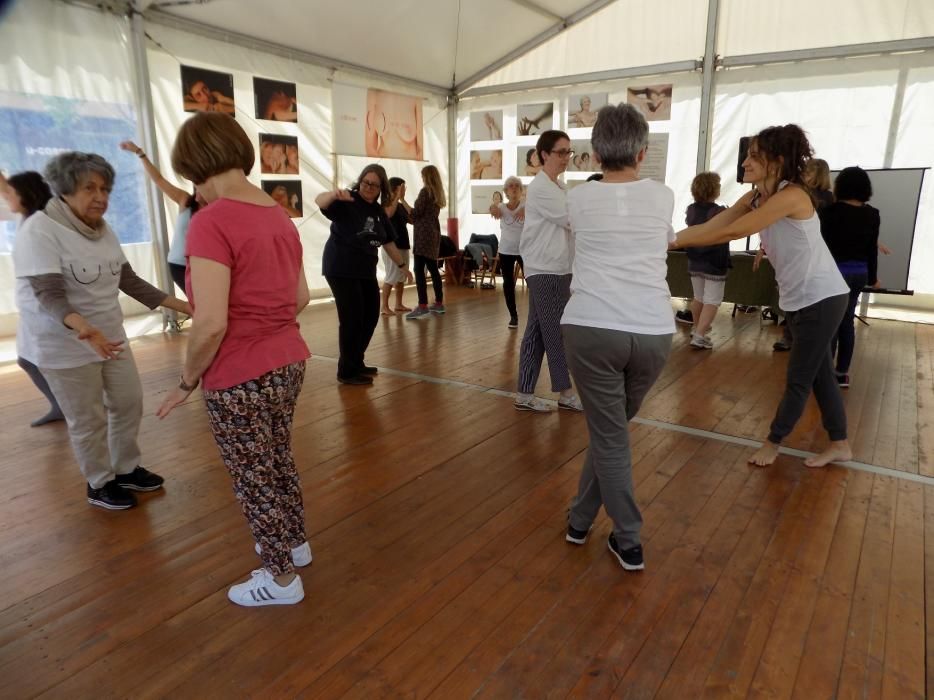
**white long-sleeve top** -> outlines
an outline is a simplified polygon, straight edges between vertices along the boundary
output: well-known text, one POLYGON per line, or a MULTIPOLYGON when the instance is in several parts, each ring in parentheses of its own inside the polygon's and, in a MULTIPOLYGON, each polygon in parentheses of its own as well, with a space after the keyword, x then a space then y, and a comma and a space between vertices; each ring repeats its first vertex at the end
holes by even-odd
POLYGON ((571 273, 573 260, 573 241, 568 216, 566 190, 550 179, 544 171, 540 171, 528 186, 525 208, 525 221, 520 240, 520 253, 523 259, 525 277, 541 274, 565 275, 571 273))

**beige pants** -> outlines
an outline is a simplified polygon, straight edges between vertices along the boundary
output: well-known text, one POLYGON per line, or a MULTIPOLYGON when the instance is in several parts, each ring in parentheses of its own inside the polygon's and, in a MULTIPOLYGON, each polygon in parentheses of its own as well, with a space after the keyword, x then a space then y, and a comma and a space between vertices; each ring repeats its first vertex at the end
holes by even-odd
POLYGON ((130 348, 126 346, 119 359, 97 362, 70 369, 56 369, 40 368, 59 404, 66 419, 74 452, 82 473, 92 488, 100 488, 118 474, 131 473, 139 463, 141 455, 137 441, 142 413, 142 389, 136 365, 130 348))

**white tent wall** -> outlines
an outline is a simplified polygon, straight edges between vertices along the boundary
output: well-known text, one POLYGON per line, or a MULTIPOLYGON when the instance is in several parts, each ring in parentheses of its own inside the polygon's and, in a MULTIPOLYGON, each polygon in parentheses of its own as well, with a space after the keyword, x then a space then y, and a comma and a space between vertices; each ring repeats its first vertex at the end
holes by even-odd
POLYGON ((706 0, 663 0, 648 2, 637 0, 618 0, 569 28, 569 29, 477 82, 475 87, 493 86, 539 79, 546 76, 577 75, 629 66, 646 66, 702 57, 704 53, 707 7, 706 0))
MULTIPOLYGON (((183 112, 179 65, 197 66, 233 75, 237 121, 246 131, 258 152, 258 134, 265 133, 297 135, 299 146, 304 218, 295 220, 303 242, 305 270, 311 289, 318 294, 328 289, 321 272, 321 257, 329 232, 329 222, 314 205, 314 196, 337 185, 349 186, 364 165, 374 161, 370 158, 333 155, 331 92, 332 82, 384 89, 426 97, 423 113, 426 161, 436 164, 446 179, 447 143, 444 99, 414 89, 352 74, 337 72, 315 65, 209 38, 160 24, 148 23, 147 32, 158 45, 150 41, 148 53, 162 173, 173 180, 170 161, 171 147, 179 127, 191 115, 183 112), (297 84, 298 124, 291 124, 255 119, 253 76, 297 84)), ((413 199, 421 185, 419 172, 424 163, 389 159, 380 161, 391 175, 398 175, 408 180, 413 199)), ((263 179, 279 178, 274 175, 261 175, 258 159, 250 178, 258 186, 263 179)), ((167 202, 167 215, 171 229, 177 216, 177 206, 167 202)), ((175 179, 179 186, 190 190, 191 184, 175 179)))
MULTIPOLYGON (((526 91, 464 99, 458 105, 457 154, 458 209, 462 246, 471 234, 499 234, 499 224, 487 214, 473 214, 471 207, 471 188, 497 185, 501 191, 503 180, 510 175, 519 175, 527 184, 532 178, 524 177, 517 159, 517 146, 532 148, 537 140, 537 136, 515 136, 517 105, 554 101, 556 127, 567 131, 572 140, 589 140, 590 129, 567 128, 568 102, 570 95, 607 93, 609 104, 625 103, 627 98, 627 87, 663 83, 672 85, 671 120, 650 122, 650 133, 669 133, 668 153, 666 168, 666 182, 676 193, 673 223, 677 228, 683 225, 685 209, 691 201, 689 189, 695 170, 700 114, 701 73, 681 73, 661 76, 650 76, 624 81, 611 81, 579 85, 569 88, 526 91), (470 112, 504 110, 502 141, 470 142, 470 112), (470 150, 494 150, 503 148, 503 177, 498 180, 470 180, 470 150)), ((586 179, 586 174, 570 173, 564 176, 567 183, 586 179)))
MULTIPOLYGON (((118 175, 110 205, 112 212, 122 204, 121 199, 133 194, 139 203, 145 203, 144 181, 135 158, 115 149, 121 139, 139 139, 131 125, 136 121, 133 74, 130 61, 129 24, 126 20, 108 13, 71 6, 52 0, 32 0, 16 3, 0 24, 0 105, 7 108, 49 112, 55 120, 85 117, 119 118, 128 124, 126 133, 112 133, 114 155, 108 156, 118 175), (68 105, 68 114, 55 113, 68 105)), ((138 231, 116 230, 119 237, 131 232, 144 242, 124 244, 124 252, 139 275, 156 284, 156 276, 148 213, 143 205, 138 231)), ((14 300, 15 283, 11 255, 0 252, 0 336, 14 334, 17 317, 14 300)), ((53 153, 76 147, 51 130, 47 133, 30 134, 28 138, 41 146, 28 148, 36 154, 28 157, 31 169, 40 169, 53 153)), ((0 165, 8 169, 19 157, 20 143, 5 142, 0 147, 0 165)), ((120 302, 126 314, 141 313, 146 308, 123 295, 120 302)), ((78 134, 84 140, 88 134, 78 134)))
MULTIPOLYGON (((931 108, 934 55, 926 54, 859 58, 763 66, 718 72, 715 89, 716 100, 712 133, 711 168, 723 177, 722 202, 732 203, 746 188, 735 182, 739 137, 756 133, 764 127, 780 123, 797 123, 806 131, 817 156, 827 160, 833 170, 856 164, 864 168, 903 167, 931 167, 934 163, 934 133, 931 108), (908 71, 905 99, 899 123, 892 124, 900 70, 918 66, 908 71), (889 163, 885 161, 891 133, 895 146, 895 158, 889 163)), ((934 217, 932 176, 927 176, 915 233, 909 287, 924 295, 934 294, 934 231, 930 223, 934 217)), ((928 306, 934 299, 917 298, 911 305, 928 306)), ((893 303, 893 296, 875 297, 875 302, 893 303)), ((733 247, 743 248, 744 241, 737 241, 733 247)))

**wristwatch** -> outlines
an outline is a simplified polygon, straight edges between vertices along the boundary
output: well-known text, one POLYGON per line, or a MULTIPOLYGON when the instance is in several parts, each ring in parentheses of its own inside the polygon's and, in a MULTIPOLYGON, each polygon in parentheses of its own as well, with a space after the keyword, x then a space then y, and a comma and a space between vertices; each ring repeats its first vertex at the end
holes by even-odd
POLYGON ((179 379, 179 383, 178 387, 182 390, 187 392, 191 392, 197 387, 200 382, 200 379, 195 381, 194 385, 189 385, 185 383, 184 376, 180 375, 179 379))

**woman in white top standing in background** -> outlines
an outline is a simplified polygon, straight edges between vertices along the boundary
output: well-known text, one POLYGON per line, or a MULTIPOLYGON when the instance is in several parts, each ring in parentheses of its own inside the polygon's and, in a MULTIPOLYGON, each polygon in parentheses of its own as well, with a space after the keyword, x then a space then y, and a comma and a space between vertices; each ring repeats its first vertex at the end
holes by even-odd
POLYGON ((498 250, 503 283, 504 298, 510 315, 509 328, 518 328, 518 317, 515 298, 515 269, 517 264, 522 267, 522 259, 519 253, 519 245, 525 217, 525 205, 522 199, 523 186, 521 180, 515 176, 510 176, 505 180, 504 189, 507 199, 506 203, 493 203, 490 208, 490 214, 500 222, 501 233, 498 250))
POLYGON ((804 171, 813 151, 804 133, 796 124, 765 128, 750 142, 747 158, 743 161, 744 181, 755 187, 727 210, 701 225, 690 227, 678 233, 677 247, 711 245, 745 237, 761 231, 762 246, 775 271, 780 295, 780 306, 784 311, 794 339, 788 364, 785 390, 771 426, 767 441, 748 460, 759 466, 769 465, 776 459, 781 441, 790 434, 801 415, 812 389, 819 405, 823 426, 829 435, 830 444, 822 453, 804 460, 808 467, 821 467, 831 462, 851 460, 844 403, 834 372, 831 344, 847 307, 849 290, 822 236, 813 198, 804 180, 804 171))
POLYGON ((520 350, 518 390, 515 402, 516 409, 540 412, 550 412, 549 405, 534 395, 543 357, 547 354, 553 392, 560 392, 559 408, 582 411, 580 400, 573 392, 562 343, 560 319, 570 295, 573 243, 568 221, 566 191, 556 178, 566 170, 573 152, 568 135, 561 131, 549 130, 542 133, 536 144, 536 152, 543 167, 528 187, 525 209, 525 221, 520 241, 520 248, 529 294, 529 308, 527 324, 520 350))
POLYGON ((602 504, 614 525, 607 546, 625 570, 644 569, 640 532, 642 520, 634 495, 628 425, 661 372, 669 353, 674 329, 667 280, 667 249, 675 234, 671 225, 675 195, 666 185, 638 177, 648 142, 649 126, 640 111, 630 104, 601 108, 592 135, 592 147, 604 174, 602 180, 578 185, 568 196, 569 220, 576 240, 572 294, 561 321, 568 363, 583 404, 590 440, 577 494, 569 508, 566 541, 582 545, 602 504))

